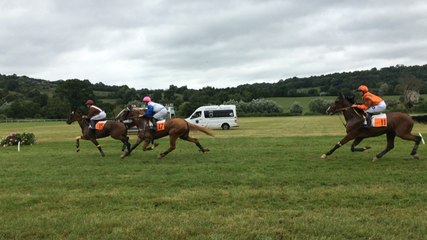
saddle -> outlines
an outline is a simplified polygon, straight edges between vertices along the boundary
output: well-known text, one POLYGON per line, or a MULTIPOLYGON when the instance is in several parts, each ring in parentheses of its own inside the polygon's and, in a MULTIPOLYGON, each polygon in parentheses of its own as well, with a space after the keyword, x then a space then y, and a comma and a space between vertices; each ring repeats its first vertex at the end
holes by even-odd
POLYGON ((165 130, 165 124, 166 120, 160 120, 156 122, 156 124, 155 129, 153 126, 151 121, 148 122, 149 127, 156 131, 157 132, 165 130))
POLYGON ((97 121, 95 125, 95 129, 98 130, 102 130, 104 127, 107 121, 105 120, 100 120, 102 121, 97 121))
POLYGON ((378 113, 371 115, 372 114, 368 114, 368 117, 370 117, 370 121, 366 121, 365 123, 366 124, 361 126, 368 128, 375 127, 373 128, 380 127, 387 127, 387 117, 386 113, 378 113))

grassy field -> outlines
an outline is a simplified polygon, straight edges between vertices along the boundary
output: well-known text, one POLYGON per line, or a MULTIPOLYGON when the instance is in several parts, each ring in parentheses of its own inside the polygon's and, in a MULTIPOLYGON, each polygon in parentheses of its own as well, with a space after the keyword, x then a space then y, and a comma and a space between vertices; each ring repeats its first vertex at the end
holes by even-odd
MULTIPOLYGON (((365 140, 362 144, 372 146, 369 152, 351 153, 347 144, 338 150, 327 160, 320 159, 321 154, 330 149, 346 132, 337 116, 307 116, 303 117, 239 118, 240 127, 227 131, 215 130, 216 138, 194 133, 203 145, 210 148, 210 152, 201 154, 193 144, 179 140, 176 150, 160 161, 155 157, 168 146, 167 139, 161 139, 159 148, 150 152, 143 152, 138 148, 128 159, 119 160, 121 143, 111 139, 102 139, 101 143, 107 156, 103 159, 91 142, 81 141, 81 152, 75 153, 74 137, 80 134, 78 126, 60 122, 0 123, 0 137, 12 132, 34 132, 38 141, 35 145, 22 147, 19 153, 16 147, 0 148, 0 239, 424 239, 427 233, 427 192, 425 186, 427 179, 427 152, 425 144, 418 149, 422 160, 409 159, 412 143, 397 139, 395 148, 378 162, 372 163, 371 158, 385 147, 385 136, 365 140)), ((427 125, 416 124, 414 132, 427 134, 427 125)))

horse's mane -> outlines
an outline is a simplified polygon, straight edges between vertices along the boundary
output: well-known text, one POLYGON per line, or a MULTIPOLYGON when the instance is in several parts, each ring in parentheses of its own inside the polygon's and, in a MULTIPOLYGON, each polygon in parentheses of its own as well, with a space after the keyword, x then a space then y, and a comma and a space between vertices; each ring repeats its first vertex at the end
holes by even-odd
MULTIPOLYGON (((354 104, 355 104, 355 96, 353 95, 341 95, 344 99, 345 100, 349 102, 350 106, 354 104)), ((362 109, 358 108, 354 108, 357 113, 358 111, 358 113, 363 115, 364 111, 362 109)))
POLYGON ((352 104, 356 103, 355 102, 355 96, 353 95, 348 95, 344 97, 346 98, 345 99, 351 103, 352 104))

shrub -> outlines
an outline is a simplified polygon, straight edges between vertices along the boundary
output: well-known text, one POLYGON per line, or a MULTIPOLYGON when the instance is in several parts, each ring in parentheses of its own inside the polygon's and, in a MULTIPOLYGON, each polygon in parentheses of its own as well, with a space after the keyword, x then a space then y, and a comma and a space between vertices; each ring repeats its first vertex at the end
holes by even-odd
POLYGON ((330 106, 331 102, 327 100, 319 98, 315 98, 317 99, 312 99, 309 104, 309 108, 312 113, 315 113, 326 114, 326 111, 329 106, 330 106))
POLYGON ((297 115, 301 115, 303 111, 303 106, 297 102, 294 102, 290 107, 289 109, 290 113, 297 115))
POLYGON ((1 139, 0 145, 4 147, 8 146, 17 145, 18 145, 18 142, 21 142, 21 145, 31 145, 35 143, 35 135, 32 133, 21 133, 23 134, 17 133, 11 133, 6 136, 6 137, 1 139))

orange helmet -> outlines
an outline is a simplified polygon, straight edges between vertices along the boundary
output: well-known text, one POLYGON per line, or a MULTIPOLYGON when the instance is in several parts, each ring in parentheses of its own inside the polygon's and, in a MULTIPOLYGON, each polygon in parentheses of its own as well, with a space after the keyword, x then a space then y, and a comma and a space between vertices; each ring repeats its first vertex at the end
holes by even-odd
POLYGON ((90 99, 88 100, 87 100, 85 104, 88 105, 94 105, 94 101, 90 99))
POLYGON ((368 92, 368 87, 364 85, 360 85, 358 88, 358 91, 364 92, 364 93, 368 92))

